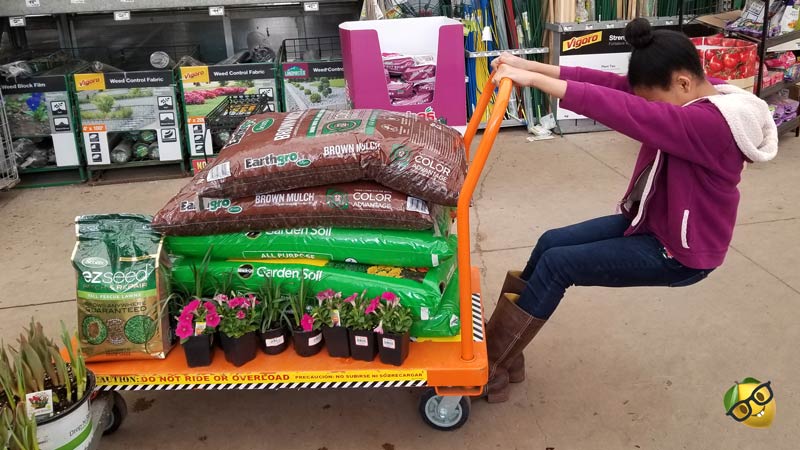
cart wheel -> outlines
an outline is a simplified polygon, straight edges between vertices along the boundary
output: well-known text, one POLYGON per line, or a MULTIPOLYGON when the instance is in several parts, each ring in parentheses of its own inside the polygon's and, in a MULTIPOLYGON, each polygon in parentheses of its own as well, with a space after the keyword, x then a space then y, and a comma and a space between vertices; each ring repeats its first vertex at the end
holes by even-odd
POLYGON ((111 394, 112 398, 111 419, 103 434, 108 435, 117 431, 124 421, 127 415, 127 405, 123 397, 118 392, 114 392, 111 394))
POLYGON ((427 389, 420 398, 419 410, 423 420, 430 426, 435 429, 442 431, 452 431, 458 429, 466 423, 469 417, 471 404, 470 398, 466 396, 456 397, 445 397, 437 395, 434 389, 427 389))

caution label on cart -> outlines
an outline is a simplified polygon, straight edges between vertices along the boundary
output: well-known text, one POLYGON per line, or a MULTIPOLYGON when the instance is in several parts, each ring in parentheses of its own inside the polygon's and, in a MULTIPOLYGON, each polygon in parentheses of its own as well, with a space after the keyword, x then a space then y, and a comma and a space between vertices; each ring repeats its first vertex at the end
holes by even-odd
POLYGON ((167 385, 219 385, 242 384, 282 384, 305 383, 368 383, 390 381, 427 381, 427 370, 413 369, 411 370, 388 370, 344 371, 340 372, 330 371, 277 372, 257 373, 227 373, 156 375, 97 375, 97 382, 98 386, 144 386, 167 385))

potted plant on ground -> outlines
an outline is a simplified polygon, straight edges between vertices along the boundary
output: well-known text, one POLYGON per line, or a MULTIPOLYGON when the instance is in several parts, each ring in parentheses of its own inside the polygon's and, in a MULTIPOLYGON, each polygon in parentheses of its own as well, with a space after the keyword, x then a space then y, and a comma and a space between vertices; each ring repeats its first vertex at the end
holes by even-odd
POLYGON ((188 366, 193 367, 209 366, 212 362, 214 353, 213 338, 216 328, 220 323, 221 319, 215 304, 209 300, 203 301, 194 297, 181 311, 176 328, 176 334, 180 339, 188 366))
POLYGON ((259 303, 255 296, 251 294, 244 296, 230 296, 219 294, 214 298, 218 305, 221 318, 219 325, 221 343, 227 361, 237 367, 241 366, 255 358, 257 347, 257 341, 256 332, 259 327, 259 316, 256 307, 259 303))
POLYGON ((88 400, 94 388, 94 376, 86 368, 82 355, 74 350, 72 338, 62 324, 62 340, 70 361, 65 361, 58 346, 50 339, 45 337, 41 324, 31 321, 30 326, 18 339, 16 348, 6 347, 0 348, 0 406, 3 432, 9 440, 9 447, 16 450, 71 448, 78 448, 86 445, 91 434, 92 424, 88 400))
POLYGON ((272 355, 276 355, 281 353, 287 348, 289 337, 287 328, 284 325, 283 317, 288 304, 282 294, 280 284, 268 278, 259 290, 258 296, 261 300, 260 317, 260 325, 258 335, 261 349, 267 354, 272 355))
POLYGON ((301 281, 299 288, 297 293, 289 295, 289 302, 291 317, 286 316, 287 320, 291 328, 293 344, 296 353, 300 356, 307 357, 315 355, 321 350, 322 346, 323 337, 320 330, 321 322, 315 320, 308 310, 309 304, 309 297, 305 283, 301 281))
POLYGON ((366 299, 366 289, 362 294, 353 300, 353 307, 348 309, 347 321, 349 329, 350 339, 350 348, 352 357, 357 360, 370 361, 374 360, 378 350, 376 342, 374 328, 378 325, 377 310, 380 303, 380 298, 366 299))
POLYGON ((407 359, 410 346, 410 338, 409 331, 413 322, 411 310, 400 304, 400 298, 392 292, 384 292, 381 296, 382 303, 378 311, 379 324, 374 330, 377 334, 380 359, 383 363, 399 366, 407 359))
POLYGON ((318 304, 312 311, 312 316, 315 322, 320 322, 326 347, 330 356, 335 357, 350 357, 349 335, 346 321, 347 309, 359 294, 354 294, 346 299, 342 299, 342 293, 328 289, 317 294, 316 297, 318 304))

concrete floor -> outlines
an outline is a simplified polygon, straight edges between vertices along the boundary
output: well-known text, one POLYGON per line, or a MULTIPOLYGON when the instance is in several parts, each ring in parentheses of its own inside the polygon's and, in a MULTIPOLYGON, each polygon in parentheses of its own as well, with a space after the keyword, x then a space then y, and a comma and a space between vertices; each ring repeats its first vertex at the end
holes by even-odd
MULTIPOLYGON (((744 174, 739 222, 726 263, 704 282, 690 288, 570 289, 556 314, 525 353, 528 361, 528 381, 513 387, 513 400, 500 406, 474 401, 470 422, 456 433, 435 432, 423 424, 417 413, 417 391, 175 392, 128 394, 131 413, 123 428, 103 442, 103 449, 376 449, 450 448, 473 449, 797 449, 800 438, 800 361, 795 347, 800 340, 800 176, 800 139, 786 136, 776 161, 750 167, 744 174), (778 406, 774 425, 766 430, 749 429, 724 416, 722 397, 733 381, 749 376, 772 381, 778 406)), ((499 138, 474 205, 474 263, 483 268, 483 287, 488 309, 492 309, 505 269, 523 264, 536 240, 544 230, 612 212, 623 191, 634 159, 637 144, 615 133, 577 135, 540 143, 527 143, 523 131, 505 131, 499 138)), ((78 186, 0 193, 0 244, 5 260, 0 276, 1 337, 9 342, 32 315, 55 334, 59 320, 75 326, 74 273, 68 260, 74 243, 73 216, 107 211, 153 213, 185 183, 186 179, 99 187, 78 186)))

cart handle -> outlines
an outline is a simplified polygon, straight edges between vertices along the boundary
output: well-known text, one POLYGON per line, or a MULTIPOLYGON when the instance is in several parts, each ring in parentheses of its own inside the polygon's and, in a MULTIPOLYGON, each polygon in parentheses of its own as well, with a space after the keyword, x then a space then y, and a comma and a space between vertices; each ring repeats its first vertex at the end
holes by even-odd
MULTIPOLYGON (((457 226, 458 248, 457 252, 459 285, 461 328, 461 358, 466 361, 474 360, 473 336, 472 297, 471 275, 469 210, 473 194, 480 179, 481 174, 500 128, 507 108, 513 86, 511 79, 503 78, 500 83, 493 110, 473 160, 469 167, 457 204, 457 226)), ((495 87, 490 78, 482 92, 467 128, 464 140, 467 160, 469 158, 471 144, 485 111, 494 94, 495 87)))

